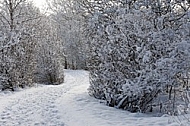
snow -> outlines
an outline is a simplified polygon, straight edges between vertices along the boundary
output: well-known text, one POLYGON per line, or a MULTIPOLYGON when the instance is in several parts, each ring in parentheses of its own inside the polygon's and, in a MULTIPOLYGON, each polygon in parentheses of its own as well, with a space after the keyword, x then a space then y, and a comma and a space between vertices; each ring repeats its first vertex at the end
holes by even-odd
MULTIPOLYGON (((89 87, 88 72, 80 70, 76 71, 69 70, 65 70, 65 82, 61 85, 45 85, 37 85, 32 88, 18 91, 14 92, 0 92, 0 126, 178 126, 180 122, 174 120, 178 120, 173 117, 167 116, 158 117, 149 114, 133 113, 106 106, 103 101, 98 100, 91 97, 88 94, 87 88, 89 87)), ((185 123, 186 126, 190 124, 185 123)))

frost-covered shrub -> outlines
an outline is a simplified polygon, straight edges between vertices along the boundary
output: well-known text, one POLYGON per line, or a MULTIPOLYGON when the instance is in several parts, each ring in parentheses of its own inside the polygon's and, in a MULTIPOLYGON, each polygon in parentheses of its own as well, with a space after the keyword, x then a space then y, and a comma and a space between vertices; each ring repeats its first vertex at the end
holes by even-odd
POLYGON ((36 42, 32 41, 31 37, 27 36, 21 36, 23 35, 15 36, 18 34, 12 34, 15 32, 10 32, 12 33, 10 37, 6 34, 4 35, 5 39, 2 41, 1 42, 5 43, 8 45, 2 46, 1 45, 0 52, 0 65, 1 69, 0 70, 0 74, 2 77, 0 80, 0 81, 2 88, 0 89, 4 90, 8 89, 15 90, 13 89, 19 87, 32 86, 33 84, 33 75, 35 67, 34 48, 35 50, 34 43, 36 42), (12 43, 8 44, 6 43, 10 42, 12 43))
POLYGON ((161 109, 168 107, 168 103, 172 104, 172 109, 174 109, 176 97, 177 88, 181 87, 179 75, 183 76, 189 72, 190 65, 189 62, 190 57, 189 56, 190 49, 189 42, 189 22, 188 18, 189 14, 189 5, 186 0, 183 4, 183 2, 175 1, 161 1, 163 2, 155 1, 117 1, 93 2, 89 2, 87 5, 95 8, 88 16, 88 28, 87 30, 89 39, 91 56, 89 60, 90 80, 89 94, 97 98, 106 100, 108 105, 128 110, 134 112, 139 111, 143 112, 152 111, 153 107, 159 105, 161 109), (180 4, 187 9, 181 8, 180 10, 179 4, 180 4), (162 100, 161 97, 163 97, 167 100, 162 100), (179 10, 174 9, 172 8, 178 8, 179 10))

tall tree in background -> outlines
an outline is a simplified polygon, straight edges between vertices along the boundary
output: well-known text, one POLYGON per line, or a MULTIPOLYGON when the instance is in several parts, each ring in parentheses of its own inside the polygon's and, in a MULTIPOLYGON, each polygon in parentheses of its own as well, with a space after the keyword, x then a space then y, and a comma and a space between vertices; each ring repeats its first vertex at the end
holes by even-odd
POLYGON ((78 2, 77 1, 69 0, 54 0, 50 2, 49 3, 49 7, 52 12, 53 10, 53 12, 51 16, 54 21, 57 25, 57 34, 59 37, 60 41, 61 41, 63 46, 62 50, 64 51, 65 57, 65 68, 78 69, 82 69, 86 68, 86 58, 87 56, 86 51, 87 45, 85 44, 83 31, 84 27, 83 29, 84 20, 80 12, 80 6, 78 2))

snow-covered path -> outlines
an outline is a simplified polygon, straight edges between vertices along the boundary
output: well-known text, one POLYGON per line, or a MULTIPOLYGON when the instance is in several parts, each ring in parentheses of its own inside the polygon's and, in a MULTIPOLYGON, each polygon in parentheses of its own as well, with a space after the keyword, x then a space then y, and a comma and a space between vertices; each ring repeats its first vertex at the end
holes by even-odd
POLYGON ((89 96, 88 97, 87 89, 89 85, 88 72, 84 71, 77 71, 65 70, 66 77, 65 78, 65 83, 61 85, 51 86, 41 86, 28 89, 14 93, 0 93, 0 126, 167 126, 177 126, 180 124, 174 123, 168 123, 169 117, 152 117, 144 114, 132 113, 105 106, 102 102, 102 104, 97 100, 89 96))

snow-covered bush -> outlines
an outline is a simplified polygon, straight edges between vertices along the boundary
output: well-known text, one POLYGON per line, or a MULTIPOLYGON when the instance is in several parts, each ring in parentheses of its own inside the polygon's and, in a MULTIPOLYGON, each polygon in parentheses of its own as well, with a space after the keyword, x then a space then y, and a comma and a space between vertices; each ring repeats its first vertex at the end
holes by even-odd
POLYGON ((171 111, 174 111, 176 101, 177 89, 182 86, 181 80, 178 76, 183 76, 189 72, 190 65, 189 62, 190 57, 189 34, 189 5, 188 1, 153 1, 149 0, 145 1, 138 0, 116 1, 106 0, 108 1, 97 1, 84 3, 90 12, 87 13, 87 28, 86 30, 90 45, 89 44, 91 54, 89 61, 90 78, 91 84, 89 88, 89 94, 97 98, 107 100, 108 105, 128 110, 132 112, 142 111, 143 112, 151 111, 155 106, 159 105, 160 109, 165 109, 169 106, 168 102, 172 102, 171 111), (166 97, 165 101, 160 97, 166 97), (95 7, 90 10, 89 7, 95 7))

